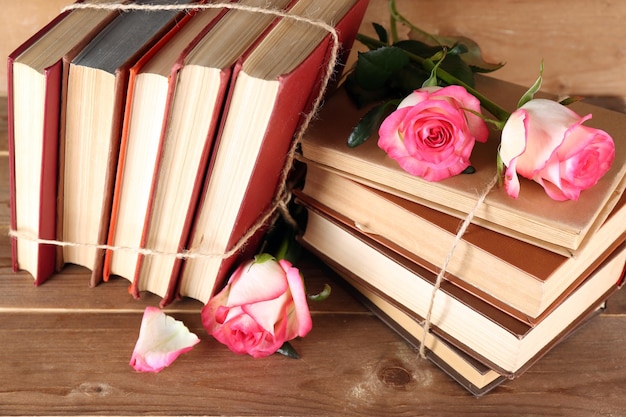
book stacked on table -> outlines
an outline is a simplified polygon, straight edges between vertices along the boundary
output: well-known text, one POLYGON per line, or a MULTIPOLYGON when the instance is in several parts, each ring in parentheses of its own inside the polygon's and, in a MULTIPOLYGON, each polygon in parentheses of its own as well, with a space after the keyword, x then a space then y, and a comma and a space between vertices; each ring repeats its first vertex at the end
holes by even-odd
MULTIPOLYGON (((113 10, 109 8, 77 7, 63 12, 8 57, 8 99, 13 269, 29 271, 38 285, 68 262, 90 268, 92 286, 114 274, 130 280, 133 295, 147 290, 162 297, 162 305, 181 295, 206 302, 237 260, 254 252, 263 230, 258 223, 264 213, 271 210, 294 137, 323 88, 332 65, 342 68, 367 6, 367 0, 242 0, 229 7, 193 7, 195 2, 186 0, 137 1, 155 6, 180 3, 188 9, 140 10, 113 10), (248 233, 243 250, 227 255, 248 233), (334 42, 328 27, 335 28, 339 45, 334 42), (340 49, 337 59, 331 61, 336 46, 340 49), (184 256, 186 251, 202 256, 184 256)), ((91 3, 117 3, 96 0, 91 3)))
MULTIPOLYGON (((345 145, 350 132, 367 109, 358 110, 340 88, 329 98, 303 139, 300 160, 307 166, 303 189, 295 191, 298 201, 307 208, 308 220, 300 241, 337 271, 384 320, 415 344, 423 343, 428 356, 476 395, 481 395, 506 380, 517 377, 603 305, 609 295, 621 285, 626 257, 626 198, 624 194, 626 166, 626 115, 581 103, 571 107, 580 114, 593 113, 592 125, 611 133, 616 145, 616 157, 611 169, 596 186, 582 192, 578 201, 557 202, 549 198, 538 184, 524 180, 518 200, 508 197, 505 190, 497 186, 489 190, 481 206, 475 203, 496 173, 497 132, 484 144, 476 144, 472 157, 475 174, 460 175, 434 183, 407 174, 377 146, 376 137, 353 149, 345 145), (476 216, 455 244, 460 225, 472 209, 476 216), (436 280, 445 264, 441 286, 435 291, 436 280), (426 317, 430 317, 428 334, 424 335, 426 317)), ((511 106, 524 93, 524 88, 483 76, 477 79, 477 89, 497 102, 511 106)))

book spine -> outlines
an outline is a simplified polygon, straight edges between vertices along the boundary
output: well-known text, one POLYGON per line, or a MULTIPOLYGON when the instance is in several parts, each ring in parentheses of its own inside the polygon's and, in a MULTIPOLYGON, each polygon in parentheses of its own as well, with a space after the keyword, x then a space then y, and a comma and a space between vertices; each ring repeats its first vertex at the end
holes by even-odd
MULTIPOLYGON (((15 153, 14 98, 15 93, 13 82, 13 66, 16 59, 39 39, 66 17, 71 12, 67 11, 60 14, 43 27, 11 53, 7 59, 7 128, 9 160, 10 224, 11 230, 17 231, 17 223, 15 171, 16 164, 15 153)), ((16 273, 19 269, 19 259, 17 237, 11 236, 11 247, 12 269, 16 273)), ((35 272, 35 284, 38 285, 45 281, 55 270, 51 271, 46 267, 39 271, 35 272)), ((50 102, 47 98, 45 113, 51 112, 50 102)), ((56 229, 53 234, 45 233, 48 239, 56 237, 56 229)), ((49 259, 49 249, 45 249, 46 253, 45 259, 49 259)), ((46 72, 47 77, 55 71, 51 68, 50 73, 46 72)), ((51 145, 48 140, 44 145, 51 145)), ((47 95, 53 92, 47 91, 47 95)), ((46 126, 42 134, 46 132, 46 126)), ((46 191, 40 190, 42 194, 46 191)), ((50 85, 46 85, 48 90, 50 85)), ((56 199, 56 194, 52 199, 56 199)), ((56 78, 52 77, 54 82, 56 78)), ((39 239, 43 236, 37 236, 39 239)), ((58 100, 58 93, 56 97, 58 100)))

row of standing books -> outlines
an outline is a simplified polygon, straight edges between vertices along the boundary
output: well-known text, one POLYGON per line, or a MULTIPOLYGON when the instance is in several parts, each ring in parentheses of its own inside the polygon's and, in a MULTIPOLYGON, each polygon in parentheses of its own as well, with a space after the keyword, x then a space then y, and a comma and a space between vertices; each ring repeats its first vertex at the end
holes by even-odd
POLYGON ((28 271, 39 285, 69 262, 90 268, 92 286, 114 275, 129 279, 134 296, 147 290, 162 297, 162 306, 183 295, 206 302, 237 260, 253 252, 264 228, 250 238, 237 254, 225 256, 272 205, 293 139, 323 86, 335 45, 327 27, 287 16, 303 17, 335 27, 340 51, 336 68, 345 62, 368 4, 363 0, 243 0, 215 8, 205 1, 150 1, 151 5, 179 4, 186 9, 120 11, 97 6, 104 2, 95 0, 70 7, 12 53, 8 58, 9 140, 11 179, 11 214, 13 269, 28 271))
MULTIPOLYGON (((471 225, 460 238, 444 272, 444 279, 433 297, 437 278, 455 240, 461 223, 495 172, 496 131, 486 145, 476 144, 472 159, 477 173, 431 183, 404 173, 377 146, 373 137, 357 148, 348 148, 345 143, 352 128, 366 110, 353 107, 345 91, 340 89, 327 100, 316 122, 303 137, 300 161, 307 167, 303 187, 295 192, 298 202, 307 209, 307 222, 300 240, 302 244, 331 266, 384 321, 417 347, 422 342, 429 358, 476 396, 480 396, 508 380, 516 378, 603 306, 609 296, 622 285, 626 258, 626 198, 624 194, 626 162, 626 115, 578 102, 574 110, 584 114, 592 113, 595 125, 612 134, 616 145, 616 158, 611 170, 595 188, 584 191, 578 201, 559 202, 549 199, 537 184, 525 180, 518 200, 510 199, 503 188, 491 188, 471 225), (424 335, 424 318, 430 317, 430 331, 424 335)), ((494 79, 479 76, 476 87, 486 95, 510 106, 524 92, 522 87, 494 79)))

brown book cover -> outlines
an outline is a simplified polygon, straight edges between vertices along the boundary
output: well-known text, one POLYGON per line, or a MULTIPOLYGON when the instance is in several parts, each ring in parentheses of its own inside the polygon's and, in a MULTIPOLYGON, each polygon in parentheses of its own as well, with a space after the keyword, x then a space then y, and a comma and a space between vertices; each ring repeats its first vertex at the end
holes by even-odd
POLYGON ((330 266, 343 278, 343 286, 368 308, 382 321, 398 334, 417 350, 422 342, 426 344, 425 354, 428 359, 443 370, 469 392, 478 397, 487 393, 509 379, 432 333, 428 333, 426 340, 423 339, 423 326, 420 322, 380 294, 376 290, 363 285, 357 277, 352 276, 350 272, 331 262, 330 266))
MULTIPOLYGON (((475 145, 471 161, 477 172, 470 175, 459 175, 437 182, 430 182, 405 172, 377 146, 376 134, 359 147, 347 148, 346 141, 352 129, 367 109, 357 109, 350 101, 344 89, 340 89, 324 105, 315 124, 311 126, 302 141, 302 155, 308 160, 330 167, 355 180, 463 219, 472 210, 479 195, 496 175, 496 161, 499 133, 493 130, 487 143, 475 145)), ((581 114, 593 113, 593 117, 587 124, 604 130, 613 136, 616 148, 616 156, 611 169, 595 186, 582 192, 579 200, 561 202, 550 199, 539 184, 522 178, 521 193, 517 199, 510 198, 503 188, 495 187, 488 194, 484 202, 476 209, 474 223, 557 252, 567 254, 579 248, 587 237, 599 227, 615 204, 626 186, 626 142, 622 133, 626 130, 626 115, 584 103, 575 103, 569 107, 581 114)), ((476 89, 507 108, 512 108, 525 89, 519 86, 488 77, 477 77, 476 89)))
MULTIPOLYGON (((446 279, 530 324, 535 323, 579 284, 611 252, 626 239, 622 224, 626 224, 626 194, 622 196, 604 223, 573 256, 564 256, 474 224, 470 225, 458 244, 446 270, 446 279)), ((330 170, 323 169, 314 163, 308 163, 304 189, 294 191, 300 198, 324 211, 331 210, 344 217, 346 223, 358 228, 372 239, 400 253, 433 272, 438 273, 452 246, 461 221, 453 216, 375 189, 351 180, 330 170)))
MULTIPOLYGON (((283 19, 253 52, 235 68, 233 85, 227 99, 225 113, 218 135, 192 231, 188 247, 193 251, 208 252, 216 256, 189 259, 183 264, 179 286, 179 294, 206 302, 215 290, 221 284, 237 261, 254 253, 262 235, 262 229, 249 239, 241 252, 222 260, 219 254, 227 253, 271 207, 294 135, 317 94, 330 57, 331 37, 325 30, 320 31, 320 40, 296 67, 281 75, 259 76, 247 73, 252 58, 267 63, 277 60, 269 55, 263 57, 259 48, 273 47, 277 37, 286 42, 294 41, 291 48, 299 48, 298 41, 301 35, 293 36, 291 32, 282 33, 283 28, 295 25, 297 32, 303 27, 291 20, 283 19), (237 95, 238 87, 243 85, 241 80, 253 82, 262 80, 278 84, 274 102, 264 129, 257 138, 258 148, 255 152, 254 163, 241 167, 249 172, 242 175, 249 181, 244 189, 233 190, 225 181, 214 180, 220 166, 234 163, 232 153, 238 153, 242 147, 251 148, 251 138, 232 135, 233 142, 225 140, 225 132, 233 126, 250 123, 232 110, 235 99, 241 100, 243 95, 237 95), (223 204, 224 195, 232 192, 232 202, 237 202, 239 210, 233 213, 225 213, 213 203, 223 204), (218 226, 229 236, 218 242, 218 226), (218 217, 223 215, 230 217, 225 220, 218 217)), ((338 69, 347 57, 366 9, 368 1, 356 0, 336 25, 342 52, 338 60, 338 69)), ((319 5, 311 3, 309 12, 313 14, 319 5)), ((297 13, 298 2, 290 11, 297 13)), ((308 18, 316 18, 312 14, 308 18)))
MULTIPOLYGON (((623 272, 626 253, 622 244, 608 259, 600 269, 603 273, 594 273, 535 327, 519 321, 491 305, 444 280, 432 306, 431 327, 433 332, 504 375, 514 376, 543 351, 553 340, 557 340, 576 319, 605 299, 607 295, 617 287, 618 278, 623 272)), ((382 294, 420 320, 427 315, 436 276, 425 269, 357 232, 310 208, 308 221, 302 240, 306 246, 329 262, 349 271, 366 285, 382 294)))

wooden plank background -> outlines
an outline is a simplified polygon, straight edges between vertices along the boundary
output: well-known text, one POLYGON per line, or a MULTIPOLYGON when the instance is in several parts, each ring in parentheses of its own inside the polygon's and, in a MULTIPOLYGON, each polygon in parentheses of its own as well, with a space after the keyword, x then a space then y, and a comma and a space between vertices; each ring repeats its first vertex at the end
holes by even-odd
MULTIPOLYGON (((496 2, 487 0, 397 0, 397 8, 414 23, 433 33, 467 36, 478 42, 488 60, 507 63, 504 68, 493 74, 499 78, 529 86, 537 78, 540 60, 545 61, 544 90, 556 94, 574 94, 594 96, 613 97, 612 107, 623 110, 623 100, 626 96, 626 45, 622 41, 626 36, 626 2, 615 0, 592 2, 585 0, 500 0, 496 2)), ((5 56, 58 13, 70 0, 0 0, 0 53, 5 56)), ((388 25, 387 0, 370 0, 370 5, 362 27, 364 32, 369 32, 372 21, 388 25)), ((6 95, 6 66, 0 66, 0 95, 6 95)))

